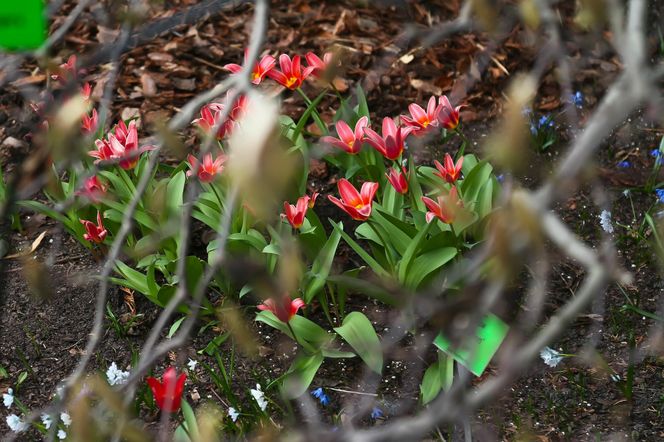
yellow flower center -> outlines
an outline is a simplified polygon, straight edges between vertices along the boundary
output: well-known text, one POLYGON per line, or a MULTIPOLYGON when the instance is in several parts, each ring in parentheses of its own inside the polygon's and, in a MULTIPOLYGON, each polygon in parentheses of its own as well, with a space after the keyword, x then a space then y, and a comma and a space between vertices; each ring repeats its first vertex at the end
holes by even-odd
POLYGON ((286 87, 290 87, 289 88, 295 84, 298 80, 298 78, 296 77, 291 77, 287 80, 286 85, 286 87))

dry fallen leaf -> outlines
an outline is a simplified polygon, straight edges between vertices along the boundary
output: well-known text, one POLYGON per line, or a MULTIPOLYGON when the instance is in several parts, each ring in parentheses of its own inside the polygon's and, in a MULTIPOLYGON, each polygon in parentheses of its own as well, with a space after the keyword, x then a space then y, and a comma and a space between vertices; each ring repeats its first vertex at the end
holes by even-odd
POLYGON ((5 259, 11 259, 23 257, 27 256, 35 252, 39 246, 46 235, 47 231, 43 231, 32 243, 30 248, 28 250, 6 256, 5 259))

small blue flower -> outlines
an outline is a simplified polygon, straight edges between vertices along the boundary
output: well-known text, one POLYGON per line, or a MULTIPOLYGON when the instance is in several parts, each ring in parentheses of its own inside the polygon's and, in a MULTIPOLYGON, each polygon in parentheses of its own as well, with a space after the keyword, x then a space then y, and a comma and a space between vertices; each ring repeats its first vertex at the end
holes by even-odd
POLYGON ((554 123, 551 117, 547 115, 544 115, 539 119, 538 126, 541 130, 541 128, 550 127, 554 127, 554 123))
POLYGON ((577 93, 572 94, 570 98, 570 102, 579 108, 582 108, 583 104, 583 94, 579 91, 575 92, 577 93))
POLYGON ((656 165, 660 166, 664 164, 664 153, 663 153, 658 149, 653 149, 650 153, 651 156, 655 158, 655 161, 656 165))
POLYGON ((371 414, 371 418, 375 420, 383 417, 384 415, 382 410, 378 407, 373 407, 371 414))
POLYGON ((505 175, 503 174, 501 174, 496 177, 498 182, 503 183, 505 178, 505 175))
POLYGON ((530 130, 532 135, 537 135, 538 129, 538 128, 535 124, 531 122, 530 126, 530 130))
POLYGON ((617 163, 617 167, 622 168, 629 168, 631 165, 632 164, 628 161, 621 161, 617 163))
POLYGON ((330 399, 329 398, 325 393, 322 387, 319 387, 311 392, 311 395, 320 400, 321 405, 326 406, 330 403, 330 399))
POLYGON ((664 188, 660 189, 656 189, 655 192, 660 202, 664 203, 664 188))

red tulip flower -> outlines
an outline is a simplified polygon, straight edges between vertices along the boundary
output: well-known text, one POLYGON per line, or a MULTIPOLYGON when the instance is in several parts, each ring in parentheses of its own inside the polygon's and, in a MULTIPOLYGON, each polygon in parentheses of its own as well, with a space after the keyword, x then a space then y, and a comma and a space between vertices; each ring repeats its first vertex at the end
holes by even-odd
POLYGON ((313 192, 309 200, 308 205, 308 206, 310 209, 314 207, 316 199, 318 198, 319 194, 318 192, 313 192))
POLYGON ((315 67, 310 66, 302 69, 301 64, 301 58, 299 55, 295 55, 292 60, 288 55, 282 54, 279 58, 280 70, 274 69, 267 73, 268 76, 279 83, 283 86, 289 89, 294 90, 300 87, 304 80, 314 71, 315 67))
POLYGON ((76 195, 82 196, 86 197, 94 203, 98 203, 105 194, 107 189, 107 187, 101 182, 97 176, 93 176, 86 179, 82 188, 82 189, 76 192, 76 195))
POLYGON ((284 204, 284 212, 281 216, 286 218, 293 228, 300 229, 304 222, 305 217, 306 213, 309 208, 310 197, 305 195, 305 196, 298 198, 296 205, 292 205, 285 201, 284 204))
MULTIPOLYGON (((267 74, 274 69, 276 62, 275 58, 269 55, 265 55, 255 64, 251 76, 252 83, 256 85, 260 84, 267 74)), ((236 74, 242 70, 242 66, 232 63, 224 65, 224 69, 236 74)), ((249 52, 245 49, 244 55, 245 63, 246 64, 248 53, 249 52)))
POLYGON ((459 111, 462 106, 452 107, 449 100, 446 96, 442 96, 439 100, 439 108, 438 119, 442 127, 443 127, 449 130, 454 130, 458 126, 460 119, 459 115, 459 111))
POLYGON ((163 411, 170 413, 176 412, 180 409, 182 396, 186 379, 186 374, 182 373, 178 376, 175 367, 170 367, 165 370, 161 381, 153 377, 148 377, 146 380, 152 391, 157 406, 163 411))
POLYGON ((115 127, 115 133, 109 133, 106 140, 99 139, 94 142, 98 150, 87 153, 97 159, 95 163, 102 161, 120 159, 119 166, 126 170, 134 168, 138 162, 140 154, 146 151, 155 149, 155 146, 144 146, 139 148, 138 143, 138 135, 135 120, 132 120, 128 126, 122 121, 115 127))
POLYGON ((86 220, 79 220, 84 226, 87 233, 83 234, 84 239, 90 242, 97 243, 102 243, 107 235, 107 231, 103 225, 101 213, 98 210, 97 215, 97 225, 90 221, 86 220))
POLYGON ((364 133, 365 129, 368 125, 368 117, 364 116, 357 121, 354 132, 344 120, 338 120, 335 126, 339 137, 337 138, 330 136, 325 136, 321 138, 322 142, 330 144, 343 150, 350 154, 356 154, 360 152, 363 142, 365 138, 364 133))
POLYGON ((333 59, 333 55, 330 51, 325 53, 322 60, 315 54, 312 52, 308 52, 305 56, 307 63, 309 67, 313 67, 312 74, 319 78, 323 75, 328 68, 333 59))
POLYGON ((304 300, 297 298, 292 301, 289 295, 284 295, 281 299, 276 301, 271 298, 264 301, 263 304, 258 305, 257 308, 262 311, 266 310, 272 312, 281 322, 287 323, 296 315, 297 311, 305 306, 304 300))
POLYGON ((382 154, 386 158, 392 160, 397 160, 401 155, 404 149, 404 140, 413 129, 406 127, 397 127, 393 119, 389 117, 384 117, 382 125, 382 137, 369 127, 365 128, 366 141, 382 154))
POLYGON ((448 183, 453 184, 460 178, 462 171, 463 157, 460 157, 455 165, 453 160, 450 154, 446 154, 444 161, 444 166, 440 164, 437 160, 434 162, 438 172, 434 174, 440 177, 448 183))
POLYGON ((407 127, 412 128, 412 133, 417 136, 422 135, 431 129, 439 125, 438 118, 439 113, 442 106, 436 106, 436 97, 432 96, 428 103, 426 112, 422 107, 415 103, 410 104, 408 108, 410 113, 411 117, 405 116, 403 115, 400 117, 403 124, 407 127))
POLYGON ((188 156, 188 162, 191 170, 187 171, 186 176, 189 177, 193 174, 195 169, 200 181, 204 183, 211 183, 223 170, 223 166, 226 160, 225 156, 221 153, 214 161, 211 153, 207 153, 203 158, 202 164, 199 163, 196 157, 190 154, 188 156))
POLYGON ((397 192, 401 194, 406 194, 408 191, 408 181, 407 174, 406 170, 402 167, 400 172, 395 166, 394 168, 390 168, 388 173, 386 173, 387 178, 390 183, 397 192))
POLYGON ((192 121, 192 123, 198 126, 204 133, 210 133, 217 126, 216 138, 219 140, 223 139, 226 135, 230 133, 235 123, 231 118, 227 118, 223 123, 219 124, 225 105, 218 103, 210 103, 210 104, 203 106, 200 111, 201 117, 192 121))
POLYGON ((458 192, 456 187, 453 187, 447 196, 442 195, 437 197, 437 202, 427 197, 422 197, 422 200, 429 210, 426 214, 426 221, 429 222, 435 217, 447 224, 452 224, 456 217, 457 210, 463 206, 463 202, 458 197, 458 192))
POLYGON ((92 91, 91 85, 90 85, 87 81, 81 89, 81 94, 85 101, 88 101, 90 98, 92 91))
POLYGON ((93 109, 91 115, 83 115, 82 120, 82 132, 87 135, 96 132, 98 125, 98 115, 96 109, 93 109))
POLYGON ((369 182, 364 182, 359 193, 348 180, 342 177, 337 184, 341 200, 328 194, 328 199, 344 211, 354 219, 360 221, 366 221, 371 214, 373 198, 379 186, 379 183, 369 182))
POLYGON ((67 62, 61 64, 55 73, 51 75, 51 79, 58 82, 62 84, 66 84, 69 80, 74 79, 78 76, 79 73, 84 73, 84 70, 77 70, 76 66, 77 62, 77 57, 73 54, 68 58, 67 62))

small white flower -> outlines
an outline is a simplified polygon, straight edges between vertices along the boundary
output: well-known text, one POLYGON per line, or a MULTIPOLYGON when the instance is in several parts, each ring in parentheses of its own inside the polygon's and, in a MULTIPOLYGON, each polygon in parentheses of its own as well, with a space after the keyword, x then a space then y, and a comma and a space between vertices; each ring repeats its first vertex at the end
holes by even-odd
POLYGON ((109 367, 106 372, 106 374, 108 381, 111 386, 118 385, 125 383, 128 378, 130 374, 128 371, 123 371, 118 368, 114 361, 109 367))
POLYGON ((251 389, 250 392, 253 397, 256 401, 261 409, 262 410, 264 411, 267 407, 267 401, 265 400, 264 393, 262 392, 260 384, 256 384, 256 389, 251 389))
POLYGON ((234 423, 235 422, 236 422, 239 416, 239 414, 235 408, 231 407, 229 407, 228 410, 228 415, 234 423))
POLYGON ((5 407, 9 409, 12 405, 14 401, 13 391, 12 387, 7 390, 7 393, 3 394, 3 402, 5 407))
POLYGON ((13 432, 18 433, 25 431, 29 426, 21 420, 20 417, 15 414, 11 414, 6 417, 6 422, 9 427, 13 432))
POLYGON ((630 189, 625 189, 622 193, 624 197, 629 197, 631 192, 630 193, 630 189))
POLYGON ((65 412, 62 412, 60 415, 60 419, 65 426, 68 427, 70 426, 72 422, 71 418, 69 414, 65 412))
POLYGON ((50 415, 49 415, 45 413, 41 415, 41 420, 44 425, 46 429, 50 429, 52 422, 50 415))
POLYGON ((194 371, 196 366, 198 362, 197 361, 190 358, 187 364, 187 365, 190 371, 194 371))
POLYGON ((64 440, 67 436, 67 434, 64 430, 60 429, 57 434, 57 436, 60 440, 64 440))
POLYGON ((560 353, 550 347, 546 347, 540 351, 540 356, 545 364, 551 367, 556 367, 560 362, 563 358, 560 353))
POLYGON ((611 218, 611 212, 606 210, 603 210, 599 216, 600 220, 600 224, 603 230, 608 233, 613 233, 614 231, 611 218))

